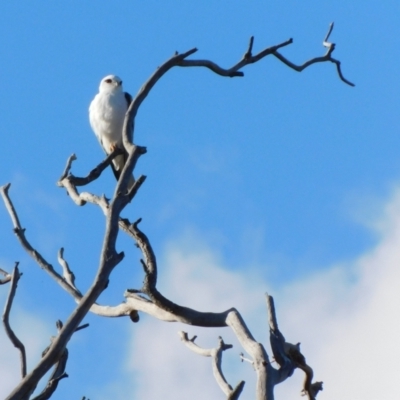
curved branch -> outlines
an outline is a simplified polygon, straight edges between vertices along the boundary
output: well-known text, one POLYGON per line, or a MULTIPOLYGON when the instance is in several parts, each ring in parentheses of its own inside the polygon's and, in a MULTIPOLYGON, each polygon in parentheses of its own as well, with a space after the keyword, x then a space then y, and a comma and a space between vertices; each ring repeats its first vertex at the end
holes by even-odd
MULTIPOLYGON (((99 177, 101 173, 111 162, 113 158, 120 154, 122 150, 117 148, 85 177, 77 177, 70 173, 72 166, 72 162, 78 158, 73 154, 68 158, 66 167, 57 183, 58 187, 64 187, 71 198, 79 207, 89 203, 95 204, 101 207, 106 216, 108 213, 109 205, 104 196, 97 196, 87 192, 78 193, 77 186, 81 186, 86 185, 99 177)), ((123 178, 121 177, 117 183, 116 193, 126 193, 124 205, 125 204, 129 203, 134 197, 146 178, 146 176, 140 176, 135 182, 132 188, 127 192, 123 188, 122 184, 123 178)), ((132 171, 138 159, 141 155, 146 153, 146 148, 138 146, 135 146, 129 155, 128 162, 130 158, 133 162, 132 171)), ((126 187, 128 180, 124 181, 126 187)))
POLYGON ((0 192, 2 196, 13 223, 14 231, 23 249, 35 260, 37 264, 51 276, 54 280, 68 292, 73 294, 75 298, 75 296, 82 297, 81 293, 77 291, 75 287, 71 286, 60 274, 56 272, 51 264, 47 262, 41 254, 31 246, 30 242, 26 239, 25 230, 21 225, 18 216, 11 200, 9 196, 8 191, 10 187, 10 184, 7 185, 0 187, 0 192))
POLYGON ((17 262, 12 274, 9 294, 6 303, 2 318, 5 331, 10 340, 14 346, 18 349, 20 353, 21 367, 21 375, 23 379, 26 375, 26 353, 25 348, 22 342, 18 338, 12 329, 9 322, 9 317, 13 301, 15 295, 18 282, 22 274, 19 273, 18 264, 17 262))
MULTIPOLYGON (((32 246, 26 237, 25 233, 25 229, 21 227, 18 216, 11 200, 8 194, 9 184, 0 188, 0 192, 2 195, 7 208, 9 210, 11 219, 14 223, 18 223, 18 225, 14 225, 14 230, 23 248, 37 263, 45 271, 67 292, 74 298, 78 304, 82 299, 84 297, 77 287, 59 274, 47 260, 36 250, 32 246)), ((113 317, 130 316, 133 321, 137 323, 138 319, 137 312, 125 303, 119 305, 114 307, 108 306, 103 306, 95 303, 91 306, 90 311, 100 316, 113 317)), ((93 203, 98 204, 106 214, 107 214, 109 205, 106 199, 102 197, 93 196, 93 203)), ((121 228, 123 229, 133 237, 131 232, 129 232, 126 220, 120 220, 121 228)), ((61 263, 63 262, 63 253, 59 254, 58 256, 61 263)), ((74 274, 71 270, 70 274, 74 274)))
POLYGON ((69 181, 75 186, 84 186, 97 179, 106 168, 111 164, 113 159, 117 156, 123 154, 123 151, 117 147, 100 163, 100 164, 90 171, 86 177, 76 177, 69 173, 72 167, 72 162, 77 160, 77 155, 73 154, 68 158, 66 166, 62 174, 57 183, 57 185, 61 187, 63 186, 62 182, 65 178, 69 178, 69 181))
POLYGON ((205 67, 209 69, 213 72, 221 76, 228 77, 243 77, 244 73, 239 70, 249 64, 252 64, 258 61, 267 56, 272 54, 280 48, 284 47, 293 43, 293 39, 287 40, 279 44, 265 49, 253 56, 252 54, 252 50, 254 42, 254 37, 252 36, 250 40, 248 49, 240 61, 228 69, 224 69, 215 63, 209 60, 184 60, 180 62, 179 66, 184 67, 205 67))
MULTIPOLYGON (((309 366, 298 364, 292 356, 285 352, 287 344, 278 329, 272 297, 268 295, 268 300, 271 331, 271 343, 275 357, 281 367, 278 371, 272 367, 264 348, 261 344, 255 341, 238 311, 233 308, 220 313, 200 312, 174 303, 159 293, 156 287, 157 279, 157 265, 155 256, 148 238, 138 227, 140 220, 130 225, 128 220, 119 218, 117 222, 120 229, 122 229, 135 239, 144 256, 143 264, 145 272, 145 278, 143 287, 140 291, 134 290, 128 290, 125 294, 126 302, 114 307, 103 306, 93 303, 88 307, 88 311, 101 315, 112 317, 129 316, 133 322, 138 322, 138 311, 142 311, 162 320, 169 321, 177 321, 192 325, 207 327, 230 327, 237 337, 242 346, 253 359, 252 363, 257 375, 257 399, 273 400, 273 389, 276 384, 281 382, 291 375, 295 366, 304 369, 309 366), (139 291, 149 296, 151 300, 139 295, 139 291)), ((46 262, 41 255, 30 246, 20 225, 19 220, 7 192, 8 188, 1 188, 3 197, 11 214, 11 219, 18 223, 14 230, 24 247, 40 265, 44 269, 68 292, 81 304, 84 300, 77 288, 69 283, 56 272, 51 265, 46 262)), ((311 386, 304 384, 309 396, 320 390, 317 382, 311 386)), ((28 397, 15 397, 11 395, 8 399, 20 399, 28 397)), ((240 393, 240 384, 234 392, 240 393)), ((54 363, 55 358, 50 358, 50 362, 54 363)), ((19 392, 14 391, 15 396, 19 392)), ((55 344, 59 337, 54 340, 55 344)), ((64 351, 64 347, 59 355, 64 351)), ((309 399, 314 400, 314 396, 309 399)))
MULTIPOLYGON (((162 64, 143 85, 131 103, 126 113, 123 129, 123 145, 128 152, 132 148, 134 141, 134 123, 139 108, 151 90, 161 77, 173 67, 179 65, 180 62, 198 50, 194 48, 182 54, 175 53, 174 56, 162 64)), ((128 160, 126 164, 130 162, 128 160)))
POLYGON ((266 352, 262 344, 255 341, 239 312, 234 308, 229 309, 221 313, 201 312, 185 307, 179 305, 164 297, 156 288, 157 276, 157 268, 156 259, 150 243, 146 235, 138 229, 138 224, 140 220, 130 226, 130 230, 133 234, 141 251, 144 256, 145 261, 142 262, 146 276, 144 280, 144 285, 140 291, 134 290, 129 290, 124 294, 127 299, 127 303, 132 305, 132 308, 138 311, 144 311, 160 319, 171 321, 178 321, 186 324, 207 327, 220 327, 229 326, 234 332, 240 343, 247 353, 251 355, 254 361, 253 365, 257 375, 257 399, 273 400, 273 386, 267 386, 267 375, 272 374, 274 370, 271 366, 266 352), (149 296, 151 301, 144 298, 137 293, 141 292, 149 296))
POLYGON ((313 375, 313 369, 306 363, 306 359, 300 351, 300 342, 295 345, 287 342, 278 327, 275 310, 274 302, 272 296, 266 294, 268 311, 269 311, 270 340, 271 346, 275 359, 280 366, 279 373, 275 384, 280 383, 292 375, 295 368, 303 369, 305 376, 302 393, 308 396, 309 400, 315 400, 317 394, 319 390, 322 390, 322 382, 318 382, 312 383, 313 375))
MULTIPOLYGON (((147 151, 144 147, 136 146, 133 141, 136 115, 140 106, 159 79, 173 67, 205 67, 220 75, 232 77, 243 76, 242 68, 249 64, 254 63, 271 54, 291 68, 300 72, 312 64, 329 61, 335 64, 340 78, 349 85, 355 86, 343 77, 340 62, 331 56, 336 46, 328 40, 333 28, 332 24, 322 44, 329 49, 324 56, 311 59, 300 65, 296 65, 280 54, 277 50, 293 43, 291 39, 263 50, 256 55, 252 54, 254 38, 250 39, 248 48, 241 60, 227 70, 208 60, 187 60, 197 49, 192 49, 182 54, 177 53, 159 67, 142 87, 131 103, 125 115, 123 131, 123 144, 128 157, 119 180, 118 180, 113 198, 110 202, 104 197, 98 197, 86 192, 78 193, 76 187, 88 184, 99 177, 104 169, 111 163, 117 152, 111 154, 84 178, 76 178, 69 172, 76 155, 70 157, 57 185, 65 187, 72 198, 79 206, 91 202, 100 206, 106 216, 106 228, 98 271, 93 283, 84 297, 75 286, 71 272, 61 253, 59 259, 64 271, 64 278, 30 245, 7 193, 9 184, 0 189, 14 226, 14 231, 23 247, 47 273, 72 295, 79 304, 59 332, 41 361, 6 400, 24 400, 29 398, 41 377, 62 357, 66 354, 66 345, 80 322, 89 310, 94 312, 115 316, 129 315, 135 323, 138 319, 137 311, 144 311, 166 320, 183 322, 192 325, 211 327, 228 326, 233 330, 244 349, 253 357, 253 365, 257 373, 257 399, 273 400, 273 386, 289 376, 294 366, 307 368, 307 364, 298 362, 298 354, 287 350, 287 345, 277 326, 271 329, 271 342, 281 367, 279 371, 272 368, 263 346, 255 341, 238 311, 233 308, 221 313, 199 312, 176 304, 163 296, 156 288, 157 278, 157 267, 155 255, 147 238, 137 227, 138 223, 126 226, 126 221, 120 218, 120 213, 133 198, 146 177, 140 177, 131 190, 127 191, 128 184, 139 157, 147 151), (106 307, 95 304, 97 298, 107 285, 109 277, 113 269, 124 257, 124 253, 116 253, 115 244, 120 228, 135 238, 144 256, 145 281, 141 290, 131 290, 125 294, 127 302, 115 307, 106 307), (139 291, 148 296, 150 300, 138 295, 139 291)), ((310 381, 307 390, 310 396, 312 386, 310 381)))
POLYGON ((270 336, 270 342, 275 361, 277 362, 280 367, 278 376, 276 384, 283 381, 293 374, 295 367, 294 363, 290 359, 287 355, 285 351, 285 346, 286 342, 284 337, 280 330, 279 331, 276 315, 273 297, 266 294, 267 307, 268 311, 269 318, 270 336))
MULTIPOLYGON (((126 204, 126 201, 120 197, 118 193, 111 202, 110 209, 107 215, 105 235, 97 274, 91 286, 85 295, 81 299, 78 305, 71 314, 46 354, 30 373, 26 375, 20 383, 7 398, 7 400, 28 400, 36 387, 38 382, 55 363, 64 351, 73 333, 107 285, 110 274, 115 267, 124 257, 124 253, 117 253, 115 249, 115 245, 118 232, 118 222, 119 214, 126 204)), ((46 271, 54 278, 68 291, 75 291, 60 275, 56 273, 51 265, 47 263, 39 253, 34 250, 26 240, 25 236, 8 195, 9 184, 0 188, 0 191, 14 224, 14 230, 22 245, 37 262, 41 266, 45 266, 46 271)))
POLYGON ((323 46, 328 48, 327 53, 323 56, 313 58, 305 62, 301 65, 297 65, 290 61, 277 51, 283 47, 285 47, 293 43, 293 39, 291 38, 277 45, 266 48, 255 55, 252 55, 252 50, 254 42, 254 37, 251 36, 248 49, 240 61, 228 69, 225 69, 213 62, 208 60, 182 60, 179 65, 182 67, 205 67, 217 74, 226 77, 237 77, 244 76, 244 73, 239 70, 247 65, 257 62, 267 56, 273 55, 286 65, 299 73, 313 64, 325 62, 333 62, 336 66, 339 77, 342 81, 351 86, 356 86, 344 77, 341 68, 341 62, 331 57, 336 45, 327 41, 333 29, 333 23, 331 23, 327 34, 323 42, 323 46))
POLYGON ((207 357, 212 357, 213 374, 217 382, 221 389, 227 397, 227 399, 234 400, 238 399, 243 389, 245 381, 241 381, 236 387, 235 390, 229 385, 224 376, 222 370, 221 366, 222 360, 222 353, 226 350, 232 348, 232 345, 225 344, 220 336, 219 341, 218 347, 211 349, 205 349, 200 347, 194 343, 196 336, 191 339, 189 339, 186 332, 180 331, 178 333, 181 339, 188 348, 197 354, 207 357))
POLYGON ((76 290, 77 290, 76 286, 75 285, 75 276, 73 272, 71 271, 67 262, 64 258, 64 248, 60 248, 59 252, 58 253, 58 261, 60 264, 63 270, 63 277, 70 286, 76 290))

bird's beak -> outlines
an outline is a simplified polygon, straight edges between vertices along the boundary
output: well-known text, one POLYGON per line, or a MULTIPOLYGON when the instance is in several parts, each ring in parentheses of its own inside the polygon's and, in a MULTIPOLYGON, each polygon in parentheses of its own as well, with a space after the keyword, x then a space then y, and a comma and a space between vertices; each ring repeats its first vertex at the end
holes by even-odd
POLYGON ((118 84, 118 86, 122 86, 122 82, 121 80, 118 84))

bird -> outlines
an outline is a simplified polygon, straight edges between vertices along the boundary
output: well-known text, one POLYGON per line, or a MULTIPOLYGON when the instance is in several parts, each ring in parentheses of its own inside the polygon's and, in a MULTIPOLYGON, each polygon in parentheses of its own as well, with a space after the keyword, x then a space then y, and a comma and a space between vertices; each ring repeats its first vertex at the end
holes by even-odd
MULTIPOLYGON (((117 148, 124 150, 122 135, 123 126, 126 112, 132 101, 132 96, 128 93, 123 91, 122 81, 117 75, 107 75, 101 81, 99 87, 99 92, 96 94, 89 107, 89 119, 91 127, 107 156, 117 148)), ((127 154, 125 150, 124 153, 115 157, 112 161, 111 166, 115 176, 118 181, 127 159, 127 154)), ((133 186, 134 180, 132 175, 128 186, 128 190, 133 186)))

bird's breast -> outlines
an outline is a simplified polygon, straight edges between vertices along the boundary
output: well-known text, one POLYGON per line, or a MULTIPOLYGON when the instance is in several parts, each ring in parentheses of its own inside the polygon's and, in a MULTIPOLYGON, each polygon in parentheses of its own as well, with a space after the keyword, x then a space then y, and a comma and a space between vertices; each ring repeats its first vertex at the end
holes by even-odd
POLYGON ((127 105, 123 93, 121 93, 121 96, 102 95, 100 94, 94 99, 89 109, 90 122, 92 127, 99 139, 104 139, 106 138, 111 142, 118 144, 122 143, 122 131, 127 105))

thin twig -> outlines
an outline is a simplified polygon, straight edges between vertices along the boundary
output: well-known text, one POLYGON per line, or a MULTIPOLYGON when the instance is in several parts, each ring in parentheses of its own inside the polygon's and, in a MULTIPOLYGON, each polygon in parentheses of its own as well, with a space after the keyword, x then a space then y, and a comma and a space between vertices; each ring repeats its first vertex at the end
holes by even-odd
POLYGON ((221 76, 228 77, 243 77, 244 73, 239 70, 247 65, 252 64, 271 54, 272 54, 280 48, 290 45, 294 41, 291 39, 287 40, 279 44, 265 49, 253 56, 251 52, 253 47, 254 37, 252 37, 249 44, 248 48, 242 59, 230 68, 226 69, 221 67, 214 62, 209 60, 182 60, 179 64, 179 66, 184 67, 205 67, 209 69, 215 73, 221 76))
POLYGON ((0 279, 0 285, 7 283, 11 280, 12 277, 11 274, 7 273, 7 272, 0 268, 0 274, 1 274, 6 277, 2 279, 0 279))
POLYGON ((60 181, 67 177, 72 166, 72 162, 76 160, 77 158, 75 154, 74 153, 68 158, 66 166, 59 180, 60 181))
POLYGON ((80 330, 85 329, 88 327, 89 327, 89 323, 85 323, 87 324, 82 324, 84 325, 79 326, 75 329, 75 333, 76 332, 80 330))
POLYGON ((26 375, 26 355, 25 348, 22 342, 18 338, 12 329, 10 325, 9 318, 12 305, 14 299, 19 278, 23 274, 19 274, 18 263, 17 261, 12 274, 10 289, 8 297, 6 303, 2 318, 5 330, 6 333, 13 345, 18 349, 20 353, 21 367, 21 375, 23 379, 26 375))
POLYGON ((318 383, 312 384, 313 374, 312 368, 306 363, 306 359, 300 351, 300 342, 295 345, 287 342, 278 327, 273 297, 266 294, 267 305, 269 317, 270 335, 270 341, 275 360, 280 365, 279 374, 280 376, 278 380, 275 384, 291 376, 295 368, 299 368, 305 373, 305 377, 303 385, 303 393, 308 395, 309 400, 315 400, 315 397, 318 391, 323 389, 313 390, 323 386, 318 383))
POLYGON ((222 364, 222 353, 226 350, 232 348, 232 345, 224 343, 223 339, 219 336, 219 343, 216 348, 208 349, 203 348, 194 343, 196 336, 189 340, 187 333, 183 331, 178 332, 182 342, 189 348, 189 349, 197 354, 207 357, 211 357, 212 361, 213 373, 216 380, 221 389, 229 400, 234 400, 238 399, 241 393, 244 386, 245 381, 241 381, 234 390, 226 380, 222 371, 221 362, 222 364))
POLYGON ((25 229, 21 227, 21 225, 18 216, 11 200, 8 193, 9 188, 11 184, 8 184, 0 188, 0 192, 2 195, 3 199, 12 221, 14 226, 14 232, 16 235, 24 250, 35 260, 37 264, 51 276, 61 286, 68 292, 72 294, 76 298, 81 298, 82 294, 69 284, 61 275, 56 272, 51 264, 47 262, 41 254, 31 246, 25 235, 25 229))
POLYGON ((241 354, 239 355, 242 362, 245 361, 251 364, 252 366, 253 364, 253 360, 247 359, 249 358, 244 357, 244 354, 243 353, 239 353, 241 354))
POLYGON ((64 248, 60 248, 59 252, 58 253, 58 260, 62 268, 63 272, 63 276, 66 281, 70 286, 76 290, 77 290, 76 286, 75 285, 75 276, 73 272, 71 271, 67 262, 64 258, 63 253, 64 255, 64 248))
POLYGON ((74 186, 83 186, 97 179, 106 168, 111 164, 113 159, 124 152, 120 148, 115 148, 113 152, 108 155, 102 162, 89 172, 89 174, 85 177, 76 177, 69 173, 72 167, 73 161, 77 160, 77 155, 73 154, 68 158, 66 166, 64 170, 57 183, 57 185, 61 187, 63 186, 62 182, 66 177, 72 182, 74 186))
POLYGON ((9 183, 5 185, 0 187, 0 192, 3 198, 7 211, 8 211, 15 229, 21 229, 21 227, 17 214, 13 205, 9 198, 8 193, 11 184, 9 183))
MULTIPOLYGON (((57 388, 59 381, 63 379, 68 377, 68 375, 65 371, 68 358, 68 351, 66 348, 61 355, 59 359, 55 364, 55 368, 49 378, 46 386, 40 394, 31 400, 46 400, 50 398, 53 394, 57 388)), ((52 336, 50 345, 42 352, 42 358, 46 355, 50 349, 53 343, 55 338, 52 336)), ((59 333, 63 327, 63 324, 61 320, 56 320, 56 326, 59 333)), ((89 324, 83 324, 75 329, 75 333, 76 332, 85 328, 89 326, 89 324)))
POLYGON ((241 60, 230 68, 226 69, 221 67, 214 62, 209 60, 182 60, 178 65, 182 67, 205 67, 217 74, 226 77, 241 77, 245 74, 240 70, 247 65, 254 63, 269 55, 273 55, 286 65, 298 72, 302 71, 313 64, 325 62, 330 62, 335 63, 339 77, 342 81, 351 86, 356 86, 344 77, 341 70, 340 61, 339 61, 331 57, 336 45, 327 41, 333 29, 333 23, 331 23, 327 34, 323 42, 323 45, 328 48, 327 53, 323 56, 313 58, 305 62, 301 65, 296 65, 277 51, 281 48, 285 47, 293 43, 293 39, 291 38, 277 45, 266 48, 253 56, 252 52, 254 41, 254 37, 251 37, 248 48, 241 60))
MULTIPOLYGON (((77 159, 74 154, 68 158, 67 165, 58 182, 57 185, 66 189, 71 198, 78 206, 82 206, 89 202, 90 203, 97 205, 101 207, 105 215, 107 215, 109 207, 108 201, 102 196, 97 196, 87 192, 78 192, 77 187, 86 185, 99 177, 101 173, 112 161, 117 155, 121 154, 121 150, 117 148, 109 155, 85 177, 77 177, 69 172, 72 166, 72 162, 77 159)), ((130 190, 126 193, 125 200, 126 204, 132 201, 140 187, 144 182, 147 176, 139 176, 130 190)), ((146 148, 137 146, 136 158, 146 153, 146 148)))

